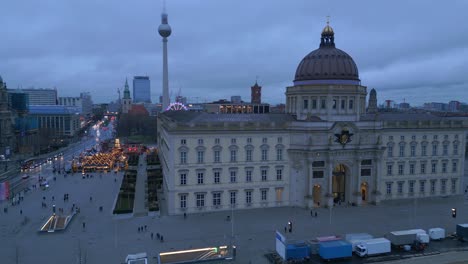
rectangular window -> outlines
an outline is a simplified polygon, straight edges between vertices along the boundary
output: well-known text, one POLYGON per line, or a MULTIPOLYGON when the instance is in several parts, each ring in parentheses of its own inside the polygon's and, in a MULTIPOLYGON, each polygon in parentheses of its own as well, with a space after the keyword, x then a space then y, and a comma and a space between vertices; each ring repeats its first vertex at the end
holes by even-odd
POLYGON ((282 157, 283 149, 277 149, 276 153, 277 155, 277 161, 282 161, 282 157))
POLYGON ((267 138, 265 137, 263 138, 262 139, 262 143, 266 144, 267 142, 267 138))
POLYGON ((238 193, 234 192, 230 192, 230 203, 231 205, 235 205, 236 203, 236 194, 238 193))
POLYGON ((425 180, 421 180, 423 181, 420 181, 420 193, 423 194, 425 193, 425 185, 426 181, 425 180))
POLYGON ((405 137, 404 136, 400 136, 400 140, 403 141, 405 140, 405 137))
POLYGON ((458 155, 458 145, 456 144, 454 145, 453 146, 453 153, 454 155, 458 155))
POLYGON ((410 150, 411 154, 410 152, 411 157, 415 157, 416 153, 416 146, 411 146, 410 150))
POLYGON ((181 173, 180 176, 180 185, 186 185, 187 181, 187 174, 185 173, 181 173))
POLYGON ((325 167, 325 162, 323 161, 313 161, 312 165, 314 168, 317 167, 325 167))
POLYGON ((198 144, 201 145, 203 144, 203 139, 198 139, 198 144))
POLYGON ((436 184, 436 180, 431 180, 430 183, 430 192, 431 194, 435 194, 436 184))
POLYGON ((186 145, 186 139, 181 139, 181 145, 186 145))
POLYGON ((187 195, 185 194, 181 195, 180 196, 180 208, 186 208, 187 200, 187 195))
POLYGON ((250 149, 246 150, 246 161, 252 161, 252 151, 253 150, 250 149))
POLYGON ((317 101, 318 100, 314 99, 312 101, 312 109, 317 109, 317 101))
POLYGON ((353 109, 353 103, 355 102, 351 99, 350 101, 349 99, 349 109, 353 109))
POLYGON ((324 171, 315 171, 314 169, 313 174, 313 178, 323 178, 324 176, 324 171))
POLYGON ((266 169, 262 169, 261 172, 261 177, 262 181, 266 181, 267 179, 267 170, 266 169))
POLYGON ((261 201, 266 201, 267 199, 267 189, 262 189, 261 192, 261 201))
POLYGON ((403 175, 404 171, 404 165, 403 164, 399 164, 398 167, 398 173, 399 175, 403 175))
POLYGON ((276 177, 278 181, 281 181, 282 179, 282 169, 277 169, 276 172, 276 177))
POLYGON ((420 166, 420 173, 422 174, 426 173, 426 163, 421 163, 420 166))
POLYGON ((237 151, 235 150, 231 150, 230 153, 230 161, 232 162, 236 162, 237 158, 236 159, 237 153, 237 151))
POLYGON ((308 101, 309 100, 305 99, 303 101, 303 109, 306 110, 308 109, 308 101))
POLYGON ((215 163, 219 163, 220 161, 220 152, 221 151, 218 150, 214 151, 214 161, 215 163))
POLYGON ((432 156, 436 156, 437 154, 437 145, 432 145, 432 156))
POLYGON ((231 144, 234 144, 232 145, 236 144, 236 138, 231 138, 231 144))
POLYGON ((326 109, 326 100, 325 99, 321 99, 321 109, 326 109))
POLYGON ((392 166, 393 165, 389 164, 387 166, 387 175, 392 175, 392 166))
POLYGON ((447 172, 447 164, 448 163, 444 162, 442 164, 442 172, 445 173, 447 172))
POLYGON ((443 155, 448 155, 448 146, 449 145, 445 144, 443 146, 443 155))
POLYGON ((397 191, 400 196, 403 192, 403 186, 404 182, 398 182, 398 190, 397 191))
POLYGON ((220 144, 220 139, 219 138, 215 138, 215 144, 220 144))
POLYGON ((415 135, 411 135, 413 136, 411 137, 414 142, 416 140, 416 136, 415 135))
POLYGON ((277 139, 277 143, 282 143, 282 137, 278 137, 277 139))
POLYGON ((213 206, 220 206, 221 204, 221 193, 217 192, 219 193, 214 193, 212 194, 213 198, 213 206))
POLYGON ((436 166, 437 164, 436 163, 432 163, 431 166, 431 173, 436 173, 436 166))
POLYGON ((250 138, 247 138, 247 143, 250 143, 248 144, 252 143, 252 138, 248 137, 250 138))
POLYGON ((393 157, 393 147, 392 146, 388 146, 387 151, 387 156, 389 157, 393 157))
POLYGON ((453 173, 457 172, 457 162, 452 162, 452 171, 453 173))
POLYGON ((198 151, 197 154, 197 161, 199 164, 204 162, 204 151, 198 151))
POLYGON ((413 195, 414 193, 414 187, 415 181, 409 181, 409 187, 408 191, 410 195, 413 195))
POLYGON ((392 193, 392 183, 386 183, 386 193, 387 195, 391 195, 392 193))
POLYGON ((410 164, 410 173, 412 176, 415 172, 415 164, 410 164))
POLYGON ((262 149, 262 150, 261 154, 262 152, 261 159, 263 161, 267 161, 268 159, 268 155, 267 157, 268 151, 267 149, 262 149))
POLYGON ((446 184, 447 180, 446 179, 442 179, 441 182, 441 193, 444 194, 446 193, 446 184))
POLYGON ((361 176, 371 176, 371 169, 367 168, 365 169, 361 169, 361 176))
POLYGON ((399 155, 400 157, 404 157, 405 151, 405 146, 400 146, 399 149, 399 155))
POLYGON ((252 191, 246 191, 246 203, 250 205, 252 202, 252 191))
POLYGON ((230 171, 230 181, 231 183, 235 183, 236 181, 237 172, 235 171, 230 171))
POLYGON ((204 207, 205 205, 205 194, 196 194, 196 203, 197 207, 204 207))
POLYGON ((451 179, 451 191, 452 193, 456 193, 456 185, 457 179, 451 179))
POLYGON ((345 102, 346 102, 343 98, 341 101, 341 109, 345 109, 345 102))
POLYGON ((187 162, 186 163, 187 159, 187 152, 183 151, 181 152, 180 153, 180 164, 186 164, 187 162))
POLYGON ((422 156, 426 156, 427 154, 427 146, 425 145, 423 145, 421 150, 421 154, 422 156))
POLYGON ((215 171, 214 174, 214 183, 216 184, 220 183, 220 173, 219 171, 215 171))
POLYGON ((251 170, 247 170, 246 173, 246 182, 251 182, 252 180, 252 172, 251 170))
POLYGON ((204 173, 202 172, 198 172, 197 175, 197 183, 199 184, 203 184, 204 182, 204 173))
POLYGON ((333 99, 332 104, 333 102, 332 107, 333 109, 337 109, 337 100, 335 99, 333 99))

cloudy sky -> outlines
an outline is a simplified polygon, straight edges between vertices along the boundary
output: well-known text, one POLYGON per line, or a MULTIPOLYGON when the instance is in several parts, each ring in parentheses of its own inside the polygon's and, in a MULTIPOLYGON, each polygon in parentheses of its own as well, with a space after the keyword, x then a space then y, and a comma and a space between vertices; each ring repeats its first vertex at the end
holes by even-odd
MULTIPOLYGON (((173 32, 169 39, 169 73, 171 94, 175 96, 179 91, 193 101, 200 102, 239 95, 246 101, 250 101, 250 87, 258 76, 258 82, 263 88, 263 100, 272 103, 283 103, 285 87, 292 84, 296 67, 304 56, 318 47, 320 35, 328 14, 335 32, 336 46, 350 54, 358 65, 362 84, 377 91, 380 104, 385 98, 401 102, 405 100, 416 105, 430 101, 447 102, 451 100, 468 101, 468 24, 465 19, 468 8, 468 1, 410 1, 404 0, 384 1, 246 0, 167 0, 167 9, 173 32)), ((135 75, 147 75, 151 78, 152 97, 155 102, 161 93, 162 59, 162 42, 157 32, 162 8, 161 0, 86 0, 74 1, 52 0, 17 0, 1 2, 0 7, 0 74, 9 87, 57 88, 60 96, 77 96, 81 90, 91 92, 95 102, 107 102, 117 98, 117 88, 122 87, 127 76, 130 80, 135 75)))

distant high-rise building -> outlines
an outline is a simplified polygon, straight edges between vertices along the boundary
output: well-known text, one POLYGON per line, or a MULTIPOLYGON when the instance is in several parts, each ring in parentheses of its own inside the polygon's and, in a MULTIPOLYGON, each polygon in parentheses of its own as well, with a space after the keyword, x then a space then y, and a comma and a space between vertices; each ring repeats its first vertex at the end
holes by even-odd
POLYGON ((261 89, 262 87, 258 85, 257 81, 254 86, 251 87, 251 103, 254 104, 261 104, 261 89))
POLYGON ((242 96, 231 96, 231 102, 235 104, 238 104, 242 102, 241 97, 242 96))
POLYGON ((85 115, 91 115, 93 107, 93 103, 92 98, 89 92, 84 92, 79 94, 82 102, 82 114, 85 115))
POLYGON ((80 110, 81 115, 83 112, 83 102, 81 98, 82 97, 58 97, 58 105, 69 106, 78 107, 80 110))
POLYGON ((140 102, 147 103, 151 103, 150 86, 150 81, 148 76, 135 76, 133 80, 133 102, 136 103, 140 102))
POLYGON ((55 89, 36 89, 30 88, 32 89, 22 89, 23 92, 28 94, 29 97, 29 101, 30 105, 57 105, 57 90, 55 89))
POLYGON ((450 101, 448 104, 448 111, 453 112, 458 112, 460 109, 460 105, 462 104, 458 101, 450 101))

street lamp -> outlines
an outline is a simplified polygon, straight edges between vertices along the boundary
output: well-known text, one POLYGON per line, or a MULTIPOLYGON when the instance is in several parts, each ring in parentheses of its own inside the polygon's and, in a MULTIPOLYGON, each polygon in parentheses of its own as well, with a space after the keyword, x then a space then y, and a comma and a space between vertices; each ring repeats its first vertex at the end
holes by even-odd
POLYGON ((456 218, 456 213, 457 215, 456 208, 452 208, 451 211, 452 217, 455 218, 456 218))

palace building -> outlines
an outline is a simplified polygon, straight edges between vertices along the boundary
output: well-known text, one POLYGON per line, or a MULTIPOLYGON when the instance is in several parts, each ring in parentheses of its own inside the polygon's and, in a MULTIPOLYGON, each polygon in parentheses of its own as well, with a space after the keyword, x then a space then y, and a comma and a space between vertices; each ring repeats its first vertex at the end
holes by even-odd
POLYGON ((357 66, 352 57, 335 46, 334 30, 327 24, 321 35, 319 48, 309 53, 298 65, 292 86, 286 88, 286 114, 218 114, 182 111, 169 111, 160 115, 158 121, 158 144, 164 179, 163 187, 169 215, 176 214, 247 208, 286 206, 297 206, 308 208, 343 203, 356 205, 377 204, 385 200, 458 195, 462 193, 467 121, 457 117, 442 117, 427 113, 377 112, 377 92, 372 88, 366 105, 367 87, 362 85, 357 66))

